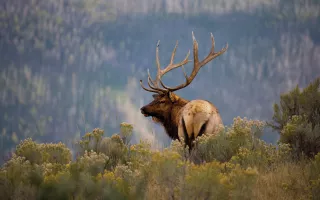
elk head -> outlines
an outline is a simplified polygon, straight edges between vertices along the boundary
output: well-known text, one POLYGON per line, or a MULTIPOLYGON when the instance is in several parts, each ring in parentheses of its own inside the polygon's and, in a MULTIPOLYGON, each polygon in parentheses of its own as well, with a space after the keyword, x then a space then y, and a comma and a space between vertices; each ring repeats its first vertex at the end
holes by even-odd
POLYGON ((167 134, 173 139, 178 139, 178 127, 180 114, 182 109, 189 101, 182 98, 175 94, 173 92, 188 86, 193 80, 197 74, 201 67, 202 67, 206 64, 226 51, 228 47, 228 43, 222 50, 218 52, 214 52, 214 48, 215 44, 213 35, 211 35, 212 46, 210 52, 207 57, 203 60, 199 62, 198 55, 198 44, 192 31, 193 42, 193 46, 194 64, 193 70, 190 76, 187 76, 183 66, 189 62, 190 50, 187 54, 184 60, 179 63, 174 64, 173 62, 175 54, 178 44, 177 42, 172 53, 169 65, 165 68, 161 69, 159 57, 159 45, 160 41, 158 41, 156 49, 156 54, 157 74, 155 80, 152 79, 148 69, 148 84, 150 88, 146 88, 142 83, 142 80, 140 80, 141 87, 146 91, 155 93, 157 93, 153 95, 154 100, 150 103, 146 105, 141 108, 141 113, 146 117, 152 116, 154 122, 158 122, 162 124, 166 130, 167 134), (161 79, 163 75, 172 70, 179 67, 182 67, 186 82, 174 87, 169 87, 164 84, 161 79), (159 86, 159 82, 160 83, 162 87, 159 86))
POLYGON ((154 121, 158 121, 166 117, 166 115, 172 111, 172 107, 179 102, 180 98, 180 97, 171 92, 166 92, 168 93, 154 94, 153 97, 153 101, 147 105, 143 106, 141 109, 142 115, 143 113, 145 117, 152 116, 154 121))

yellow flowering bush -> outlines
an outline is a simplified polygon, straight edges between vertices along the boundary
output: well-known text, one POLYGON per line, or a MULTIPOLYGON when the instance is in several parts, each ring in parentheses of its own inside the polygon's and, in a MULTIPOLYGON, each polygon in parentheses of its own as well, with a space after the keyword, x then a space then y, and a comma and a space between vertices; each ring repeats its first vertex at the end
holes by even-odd
POLYGON ((234 163, 235 164, 240 164, 243 168, 252 167, 256 167, 260 169, 258 170, 270 170, 279 164, 284 162, 285 161, 290 159, 290 148, 288 148, 288 145, 282 144, 279 145, 278 149, 274 146, 270 144, 269 145, 264 142, 260 140, 258 140, 255 147, 250 149, 247 147, 240 147, 235 155, 231 158, 230 162, 234 163))
POLYGON ((30 138, 28 138, 24 140, 17 146, 15 153, 17 156, 24 157, 32 164, 51 163, 55 163, 66 164, 70 162, 72 157, 70 149, 64 144, 60 142, 56 144, 50 143, 43 144, 39 144, 34 141, 30 138))
POLYGON ((30 162, 33 164, 34 163, 38 164, 42 163, 43 159, 42 156, 41 151, 38 144, 31 139, 32 138, 27 138, 17 145, 15 153, 17 156, 24 157, 30 162))
POLYGON ((192 156, 201 162, 209 162, 215 160, 222 162, 227 162, 236 154, 240 147, 246 147, 251 149, 256 147, 263 130, 265 123, 257 120, 249 120, 246 118, 242 118, 238 117, 234 119, 234 123, 229 127, 223 130, 215 135, 204 135, 197 138, 195 142, 196 146, 194 154, 192 156))
POLYGON ((166 198, 169 196, 173 198, 178 197, 181 185, 181 181, 184 175, 185 171, 185 165, 181 157, 178 153, 166 149, 162 152, 156 151, 152 153, 151 160, 149 164, 144 166, 143 170, 144 174, 147 178, 147 181, 144 183, 147 188, 146 195, 148 199, 155 195, 161 198, 166 198))
POLYGON ((41 151, 43 162, 49 163, 53 163, 66 164, 70 162, 72 157, 70 149, 68 149, 66 145, 60 142, 56 144, 51 143, 43 144, 39 144, 39 150, 41 151))
POLYGON ((140 143, 136 144, 130 146, 128 154, 129 154, 128 163, 129 161, 128 165, 134 169, 138 169, 143 167, 151 162, 152 154, 153 153, 151 150, 151 144, 145 141, 140 141, 140 143))
POLYGON ((230 190, 231 190, 229 195, 231 199, 251 199, 252 195, 252 189, 255 183, 258 173, 257 169, 253 168, 241 169, 240 165, 236 165, 234 169, 230 172, 228 182, 228 186, 230 190))
POLYGON ((106 167, 106 168, 110 169, 114 169, 117 165, 126 162, 127 158, 128 146, 126 146, 122 140, 119 135, 113 135, 111 138, 107 137, 108 138, 103 138, 100 143, 98 152, 99 152, 103 153, 109 157, 109 161, 106 167))
POLYGON ((78 150, 81 156, 85 151, 86 151, 95 150, 93 151, 99 152, 99 148, 98 150, 101 140, 103 139, 104 131, 100 129, 96 128, 91 132, 87 132, 77 144, 78 144, 78 150))
POLYGON ((102 153, 97 153, 91 150, 90 152, 85 151, 85 153, 82 157, 78 158, 76 162, 79 167, 84 171, 88 172, 90 175, 95 176, 95 175, 104 171, 110 159, 109 158, 109 157, 102 153))
POLYGON ((62 171, 66 171, 67 169, 67 165, 62 164, 58 163, 43 163, 41 166, 43 170, 43 174, 44 176, 55 175, 62 171))
POLYGON ((182 199, 195 199, 199 197, 202 199, 228 199, 228 189, 224 183, 226 178, 228 179, 227 175, 221 173, 222 166, 219 162, 213 161, 213 162, 202 164, 204 165, 198 165, 190 164, 187 168, 187 170, 184 182, 182 194, 182 199))
POLYGON ((129 144, 130 141, 132 136, 133 129, 133 125, 128 123, 123 122, 123 123, 120 124, 120 134, 125 144, 129 144))

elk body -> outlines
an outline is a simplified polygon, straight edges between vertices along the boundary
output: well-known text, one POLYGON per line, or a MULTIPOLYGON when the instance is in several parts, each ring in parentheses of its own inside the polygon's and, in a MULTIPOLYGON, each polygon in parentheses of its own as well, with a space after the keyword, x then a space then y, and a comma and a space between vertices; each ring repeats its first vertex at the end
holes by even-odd
POLYGON ((187 86, 191 83, 197 74, 201 67, 225 52, 228 48, 228 44, 223 49, 218 52, 214 52, 214 48, 215 44, 213 35, 211 35, 212 46, 210 52, 205 59, 199 62, 198 55, 198 44, 192 31, 193 43, 194 66, 190 77, 185 72, 183 66, 189 62, 188 57, 189 59, 190 50, 186 57, 182 62, 175 64, 173 62, 178 42, 177 42, 175 47, 171 56, 170 64, 165 69, 161 69, 159 58, 159 40, 156 49, 156 55, 157 73, 155 81, 152 79, 148 70, 148 84, 150 88, 146 88, 142 83, 142 79, 140 82, 142 88, 147 91, 157 93, 153 95, 154 100, 141 108, 141 112, 146 117, 151 116, 154 122, 159 123, 164 127, 166 132, 170 138, 174 140, 177 139, 181 141, 182 137, 184 140, 186 145, 188 145, 190 150, 192 149, 192 143, 195 139, 195 138, 204 134, 216 134, 220 125, 223 125, 223 123, 218 110, 213 104, 205 100, 194 100, 190 101, 182 98, 175 94, 174 92, 187 86), (161 79, 164 74, 178 67, 182 67, 186 81, 186 82, 174 87, 169 87, 164 84, 161 79), (158 86, 160 82, 162 87, 158 86))

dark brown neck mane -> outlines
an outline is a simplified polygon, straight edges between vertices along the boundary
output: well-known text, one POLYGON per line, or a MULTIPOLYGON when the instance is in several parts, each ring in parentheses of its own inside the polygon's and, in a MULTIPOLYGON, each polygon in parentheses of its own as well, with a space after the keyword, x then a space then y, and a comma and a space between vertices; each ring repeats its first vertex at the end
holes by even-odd
POLYGON ((182 98, 179 98, 179 100, 175 102, 172 106, 171 113, 170 111, 166 117, 165 115, 162 119, 158 119, 160 123, 164 126, 166 132, 169 137, 174 140, 177 139, 179 139, 178 135, 178 131, 179 117, 181 108, 185 106, 189 101, 182 98))

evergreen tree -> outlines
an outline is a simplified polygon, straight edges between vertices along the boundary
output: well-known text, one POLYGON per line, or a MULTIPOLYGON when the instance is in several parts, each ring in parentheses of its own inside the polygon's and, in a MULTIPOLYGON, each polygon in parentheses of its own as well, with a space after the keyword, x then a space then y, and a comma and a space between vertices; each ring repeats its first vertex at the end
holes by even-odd
POLYGON ((280 142, 290 144, 294 151, 297 156, 302 153, 310 157, 312 157, 320 151, 320 89, 319 91, 320 83, 320 78, 318 78, 311 83, 305 88, 301 91, 297 86, 291 91, 287 93, 281 95, 279 104, 274 104, 274 110, 273 121, 268 123, 273 129, 280 132, 280 142))

